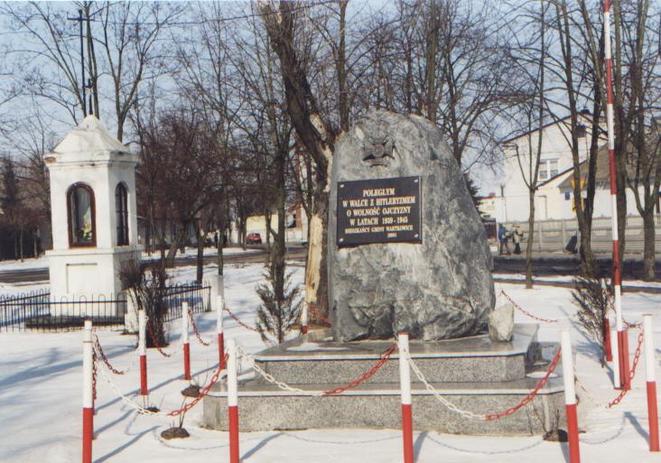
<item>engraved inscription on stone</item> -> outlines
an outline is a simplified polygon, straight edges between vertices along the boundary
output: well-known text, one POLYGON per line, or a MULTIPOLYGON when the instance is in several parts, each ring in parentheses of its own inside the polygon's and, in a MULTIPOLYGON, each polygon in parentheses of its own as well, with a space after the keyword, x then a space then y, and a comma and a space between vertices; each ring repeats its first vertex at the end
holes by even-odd
POLYGON ((375 243, 400 242, 409 242, 418 243, 422 242, 420 216, 421 199, 420 194, 420 177, 399 177, 393 178, 338 182, 337 195, 337 243, 338 247, 375 243))

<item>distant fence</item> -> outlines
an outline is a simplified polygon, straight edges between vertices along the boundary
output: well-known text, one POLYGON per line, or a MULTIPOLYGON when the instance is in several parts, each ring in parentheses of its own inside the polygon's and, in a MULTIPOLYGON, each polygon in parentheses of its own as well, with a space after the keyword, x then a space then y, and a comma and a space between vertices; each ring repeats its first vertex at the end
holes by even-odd
MULTIPOLYGON (((535 221, 535 227, 533 245, 533 249, 538 252, 562 252, 572 236, 576 235, 578 228, 576 221, 572 219, 564 220, 549 220, 535 221)), ((595 253, 610 253, 612 249, 611 218, 594 218, 592 232, 592 248, 595 253)), ((629 216, 627 220, 626 233, 626 254, 642 254, 644 243, 644 232, 642 218, 638 216, 629 216)), ((521 246, 523 251, 528 239, 528 222, 505 222, 504 224, 510 231, 515 224, 519 225, 520 231, 524 233, 521 246)), ((657 257, 661 257, 661 217, 655 216, 656 232, 656 249, 657 257)))
POLYGON ((168 309, 164 321, 168 322, 181 317, 182 313, 182 303, 187 302, 189 307, 194 314, 211 310, 210 303, 210 286, 199 285, 196 283, 186 283, 167 287, 164 299, 165 304, 168 309))
MULTIPOLYGON (((28 293, 8 296, 0 296, 0 331, 21 331, 30 330, 55 332, 81 328, 84 319, 91 318, 97 327, 115 327, 120 328, 124 326, 124 316, 127 311, 127 301, 124 295, 115 297, 100 295, 93 299, 82 298, 76 301, 64 300, 52 300, 48 288, 28 293)), ((165 321, 171 321, 181 317, 181 304, 187 302, 191 310, 196 313, 210 310, 210 287, 191 283, 187 283, 166 287, 164 299, 167 310, 165 321)))

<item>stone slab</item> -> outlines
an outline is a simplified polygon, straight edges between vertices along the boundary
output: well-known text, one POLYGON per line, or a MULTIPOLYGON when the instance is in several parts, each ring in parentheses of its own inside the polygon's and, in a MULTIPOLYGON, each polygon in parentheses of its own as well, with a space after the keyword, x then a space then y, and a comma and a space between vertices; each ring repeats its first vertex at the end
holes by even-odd
MULTIPOLYGON (((239 392, 240 426, 242 431, 291 430, 341 428, 399 429, 401 425, 400 391, 396 385, 392 386, 371 384, 346 392, 342 395, 323 397, 307 396, 279 390, 271 385, 251 385, 247 392, 244 383, 239 392)), ((553 378, 534 400, 516 413, 495 421, 469 419, 449 410, 421 385, 412 385, 414 430, 477 435, 519 435, 542 434, 551 427, 557 413, 564 420, 564 395, 560 378, 553 378)), ((512 384, 497 383, 486 385, 464 384, 449 386, 445 384, 433 384, 445 398, 461 409, 483 414, 502 411, 518 403, 535 385, 537 379, 524 379, 512 384)), ((217 391, 204 400, 203 421, 208 428, 227 431, 226 395, 222 392, 217 391)), ((319 389, 319 385, 309 385, 302 388, 308 390, 319 389)))
MULTIPOLYGON (((434 382, 485 382, 508 381, 523 378, 538 353, 534 350, 538 326, 534 324, 518 324, 515 328, 515 336, 511 342, 492 342, 486 334, 462 339, 428 342, 410 341, 411 355, 428 380, 434 382)), ((321 332, 294 339, 281 345, 264 350, 255 356, 258 365, 279 380, 294 385, 319 383, 336 384, 350 381, 372 366, 394 341, 390 340, 373 340, 354 342, 336 342, 329 339, 328 333, 321 332)), ((394 351, 390 360, 371 378, 370 383, 387 383, 398 377, 398 354, 394 351)))

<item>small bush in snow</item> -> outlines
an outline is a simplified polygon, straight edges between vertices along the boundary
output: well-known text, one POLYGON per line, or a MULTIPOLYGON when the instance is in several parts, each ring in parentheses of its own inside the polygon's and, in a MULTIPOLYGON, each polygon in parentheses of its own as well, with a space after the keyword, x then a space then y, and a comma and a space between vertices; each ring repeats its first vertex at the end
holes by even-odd
POLYGON ((257 286, 256 291, 262 301, 262 303, 258 310, 256 326, 263 341, 268 342, 274 339, 279 343, 284 342, 286 335, 298 321, 300 316, 302 299, 299 296, 299 286, 292 287, 291 280, 292 273, 285 274, 283 285, 283 289, 282 298, 277 298, 275 289, 276 284, 273 266, 269 266, 269 269, 265 275, 267 282, 257 286))

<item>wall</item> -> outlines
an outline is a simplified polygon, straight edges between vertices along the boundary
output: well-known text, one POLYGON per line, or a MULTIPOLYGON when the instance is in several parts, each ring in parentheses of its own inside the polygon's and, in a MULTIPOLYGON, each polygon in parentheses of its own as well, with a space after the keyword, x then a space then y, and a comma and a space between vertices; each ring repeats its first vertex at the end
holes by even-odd
MULTIPOLYGON (((563 252, 570 237, 577 233, 577 224, 575 219, 568 220, 550 220, 535 222, 533 249, 537 252, 563 252)), ((592 248, 595 253, 611 254, 612 249, 611 218, 594 218, 593 222, 592 239, 592 248)), ((642 217, 638 216, 629 216, 627 220, 626 235, 626 253, 641 255, 643 250, 644 242, 642 217)), ((520 225, 520 229, 524 234, 521 247, 523 251, 528 240, 527 231, 528 226, 527 222, 508 222, 504 225, 510 230, 514 224, 520 225)), ((656 224, 656 248, 657 256, 661 256, 661 218, 657 214, 655 218, 656 224)))

